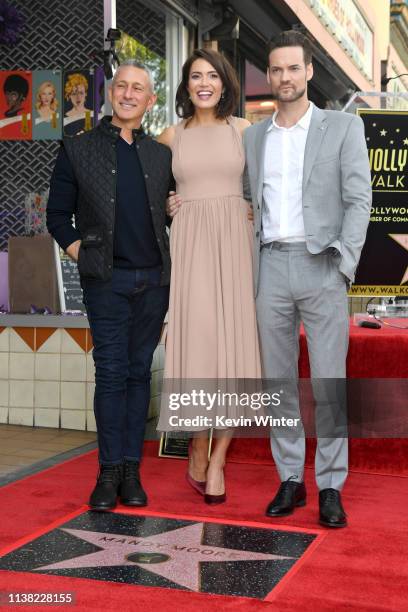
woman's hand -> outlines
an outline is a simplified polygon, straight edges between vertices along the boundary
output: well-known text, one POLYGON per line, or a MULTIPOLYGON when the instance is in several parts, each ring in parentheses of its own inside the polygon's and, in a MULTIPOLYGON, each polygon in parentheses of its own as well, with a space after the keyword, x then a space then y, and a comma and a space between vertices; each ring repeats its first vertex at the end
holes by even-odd
POLYGON ((182 204, 182 200, 180 195, 173 191, 169 191, 169 196, 166 201, 166 212, 169 217, 173 218, 177 213, 179 209, 182 204))
POLYGON ((253 206, 252 204, 247 203, 247 208, 248 206, 247 212, 248 220, 252 222, 254 221, 254 217, 253 206))

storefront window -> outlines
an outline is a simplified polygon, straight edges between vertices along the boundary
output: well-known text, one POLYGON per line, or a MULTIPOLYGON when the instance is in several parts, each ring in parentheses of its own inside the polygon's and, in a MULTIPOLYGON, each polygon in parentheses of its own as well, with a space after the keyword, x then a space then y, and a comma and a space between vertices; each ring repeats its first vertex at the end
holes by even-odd
POLYGON ((117 27, 123 32, 122 37, 117 46, 117 51, 120 60, 127 58, 133 58, 145 64, 152 71, 155 83, 155 92, 158 98, 154 107, 150 113, 146 114, 143 124, 145 130, 153 136, 157 135, 170 124, 175 122, 174 101, 177 85, 183 59, 184 31, 182 19, 165 8, 161 8, 160 3, 140 2, 132 0, 117 0, 117 27))
POLYGON ((276 108, 275 102, 272 99, 270 88, 266 79, 266 74, 246 60, 245 65, 245 116, 251 123, 255 123, 272 115, 276 108))

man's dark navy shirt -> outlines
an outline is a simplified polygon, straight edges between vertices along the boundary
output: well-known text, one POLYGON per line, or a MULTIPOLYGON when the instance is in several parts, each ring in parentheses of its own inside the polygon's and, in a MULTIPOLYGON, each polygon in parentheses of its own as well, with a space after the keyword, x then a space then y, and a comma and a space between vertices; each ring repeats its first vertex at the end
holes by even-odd
MULTIPOLYGON (((141 134, 131 145, 119 136, 116 141, 117 173, 115 220, 113 254, 114 266, 126 268, 147 268, 161 265, 162 260, 153 226, 143 173, 136 147, 141 134)), ((61 147, 52 177, 53 187, 50 192, 50 198, 48 204, 48 210, 57 210, 59 221, 55 223, 53 234, 58 243, 65 249, 73 242, 81 238, 78 232, 72 225, 72 215, 77 195, 76 179, 69 159, 63 147, 61 147)))
POLYGON ((130 268, 146 268, 161 265, 162 261, 160 252, 155 235, 146 190, 145 181, 136 148, 136 140, 130 146, 123 138, 119 137, 116 144, 117 160, 117 198, 115 214, 114 245, 113 250, 114 266, 130 268))

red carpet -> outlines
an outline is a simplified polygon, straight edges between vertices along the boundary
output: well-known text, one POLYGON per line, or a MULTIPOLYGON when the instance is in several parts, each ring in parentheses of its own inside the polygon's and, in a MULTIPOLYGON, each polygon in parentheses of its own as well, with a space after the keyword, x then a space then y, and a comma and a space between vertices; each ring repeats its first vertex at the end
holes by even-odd
MULTIPOLYGON (((408 545, 408 482, 405 477, 354 472, 350 474, 343 496, 349 519, 349 528, 341 530, 322 530, 326 536, 289 577, 278 586, 271 601, 261 601, 248 598, 224 597, 172 590, 16 572, 0 571, 0 591, 49 591, 60 592, 75 591, 77 600, 75 610, 150 610, 202 611, 231 610, 243 611, 294 610, 326 612, 341 610, 402 612, 408 610, 408 565, 405 558, 408 545)), ((201 499, 184 481, 185 461, 153 457, 157 445, 149 443, 143 466, 143 479, 150 497, 149 511, 156 513, 253 522, 317 530, 317 494, 312 470, 307 468, 305 478, 309 495, 307 506, 298 510, 293 516, 274 521, 264 518, 263 511, 278 484, 274 466, 263 463, 246 463, 230 462, 226 469, 228 502, 215 508, 205 506, 201 499)), ((96 474, 96 453, 93 452, 0 489, 1 524, 0 529, 0 545, 2 554, 18 540, 39 531, 49 530, 51 524, 78 510, 87 499, 96 474)), ((49 610, 51 606, 18 606, 20 610, 49 610)), ((260 442, 254 439, 249 443, 256 446, 260 442)), ((265 461, 267 457, 261 453, 260 460, 265 461)))

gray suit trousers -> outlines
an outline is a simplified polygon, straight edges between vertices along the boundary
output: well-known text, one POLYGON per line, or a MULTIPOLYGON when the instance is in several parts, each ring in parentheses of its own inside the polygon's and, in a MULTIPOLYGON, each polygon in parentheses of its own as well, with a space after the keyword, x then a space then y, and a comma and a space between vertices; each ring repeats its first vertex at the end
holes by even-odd
MULTIPOLYGON (((296 419, 300 416, 297 386, 299 346, 299 324, 303 322, 307 341, 315 403, 315 415, 317 436, 317 448, 315 460, 316 483, 319 489, 332 488, 341 490, 348 473, 348 450, 347 427, 344 422, 333 426, 333 434, 327 435, 328 428, 324 427, 325 437, 318 437, 325 421, 336 420, 336 414, 345 415, 345 380, 343 391, 340 379, 345 379, 348 344, 349 326, 346 277, 338 270, 338 258, 330 250, 313 255, 308 252, 304 243, 276 243, 262 247, 260 257, 260 272, 257 299, 257 312, 264 378, 281 378, 294 380, 290 391, 282 401, 278 415, 296 419)), ((271 432, 272 452, 281 480, 291 479, 301 482, 303 478, 305 455, 305 439, 298 428, 293 435, 280 436, 272 427, 271 432)))

